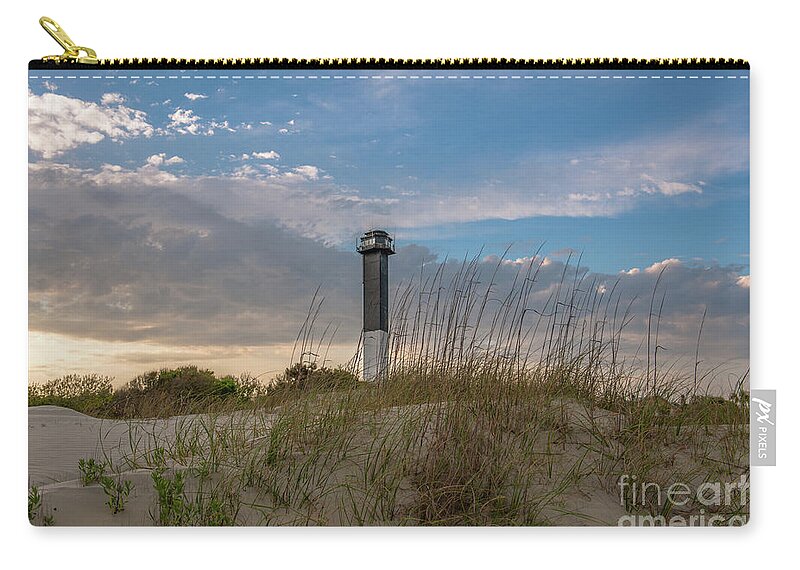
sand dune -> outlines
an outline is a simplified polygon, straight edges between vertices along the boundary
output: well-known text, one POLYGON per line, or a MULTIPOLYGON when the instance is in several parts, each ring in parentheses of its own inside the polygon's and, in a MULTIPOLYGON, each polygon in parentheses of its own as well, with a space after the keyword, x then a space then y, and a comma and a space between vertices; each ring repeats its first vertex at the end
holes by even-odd
MULTIPOLYGON (((337 412, 304 416, 298 424, 285 424, 288 416, 251 410, 224 414, 208 414, 144 420, 103 420, 55 406, 29 407, 29 485, 38 487, 43 498, 35 524, 50 516, 56 525, 253 524, 297 525, 416 524, 421 497, 429 487, 420 483, 420 472, 438 458, 430 453, 443 443, 431 428, 440 416, 436 406, 423 404, 394 407, 349 417, 337 412), (106 473, 117 481, 129 481, 133 486, 123 511, 113 514, 107 504, 108 497, 99 483, 83 485, 78 463, 90 457, 108 466, 106 473), (162 515, 152 473, 161 469, 167 478, 186 477, 181 496, 191 510, 173 519, 162 515), (293 448, 280 448, 287 429, 296 431, 300 444, 293 448), (415 452, 406 445, 415 438, 419 446, 415 452)), ((545 420, 527 439, 511 433, 502 454, 520 476, 511 487, 492 491, 503 497, 524 494, 531 509, 531 522, 518 521, 514 524, 614 525, 627 513, 617 486, 618 473, 627 473, 626 461, 647 461, 657 481, 685 480, 697 486, 717 467, 725 468, 715 475, 734 480, 747 471, 746 462, 728 465, 722 453, 728 446, 737 459, 746 457, 746 447, 739 448, 746 435, 725 426, 699 426, 663 441, 658 448, 623 447, 619 439, 626 422, 622 415, 597 408, 588 408, 572 400, 552 399, 545 420)), ((476 423, 473 439, 479 454, 486 441, 476 423)))
MULTIPOLYGON (((70 409, 54 406, 28 407, 28 442, 29 486, 36 486, 43 496, 42 515, 52 515, 58 525, 124 525, 152 525, 156 499, 151 478, 152 469, 142 466, 154 448, 171 448, 179 430, 186 434, 199 419, 208 426, 209 416, 178 416, 165 419, 131 420, 124 421, 94 418, 70 409), (90 458, 113 467, 113 477, 131 481, 134 487, 123 511, 113 515, 106 505, 107 496, 98 484, 83 486, 78 461, 90 458)), ((227 414, 214 417, 213 423, 225 424, 238 414, 227 414)), ((254 418, 245 418, 244 423, 237 418, 238 427, 254 422, 254 418)), ((265 414, 263 418, 267 422, 271 419, 265 414)), ((168 466, 172 467, 172 461, 167 460, 168 466)))
POLYGON ((54 406, 29 407, 28 436, 29 462, 29 484, 46 488, 55 484, 80 480, 78 465, 80 459, 93 458, 117 465, 144 449, 146 445, 168 446, 175 438, 177 429, 198 416, 179 416, 163 419, 121 421, 94 418, 70 409, 54 406))

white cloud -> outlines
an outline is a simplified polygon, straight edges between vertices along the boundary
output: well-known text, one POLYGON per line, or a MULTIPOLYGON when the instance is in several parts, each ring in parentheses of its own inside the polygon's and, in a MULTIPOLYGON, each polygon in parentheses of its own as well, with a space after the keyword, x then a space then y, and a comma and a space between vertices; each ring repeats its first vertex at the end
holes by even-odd
POLYGON ((168 172, 163 171, 158 168, 159 164, 152 164, 149 158, 146 164, 134 170, 124 168, 118 165, 107 164, 103 164, 99 171, 85 174, 83 178, 99 185, 124 185, 132 187, 147 186, 158 186, 174 182, 179 178, 168 172))
POLYGON ((750 287, 750 275, 742 275, 737 278, 736 283, 739 287, 749 289, 750 287))
POLYGON ((173 113, 168 115, 171 122, 168 124, 167 128, 182 134, 189 134, 196 135, 201 133, 200 117, 195 114, 191 109, 187 109, 177 108, 173 113))
POLYGON ((167 158, 165 153, 160 153, 149 156, 147 160, 147 164, 151 166, 171 165, 183 163, 185 162, 184 159, 178 156, 174 156, 167 158))
MULTIPOLYGON (((282 224, 329 243, 343 243, 364 224, 388 225, 399 230, 494 219, 511 220, 541 216, 615 216, 629 211, 645 201, 672 199, 679 196, 703 199, 699 191, 709 195, 711 185, 704 188, 699 181, 714 181, 715 176, 747 171, 747 145, 745 136, 737 136, 736 131, 698 119, 699 126, 663 134, 647 135, 634 140, 568 152, 532 153, 507 169, 494 169, 483 178, 479 169, 470 172, 472 181, 456 188, 446 188, 409 176, 414 181, 413 192, 393 192, 393 201, 387 201, 379 189, 383 182, 361 187, 333 183, 316 167, 306 167, 271 169, 255 162, 273 160, 270 147, 233 156, 254 162, 254 168, 237 171, 236 187, 245 186, 236 202, 247 215, 264 212, 266 208, 282 208, 282 224), (266 189, 274 202, 265 202, 266 189)), ((234 127, 196 115, 191 109, 177 108, 158 134, 176 132, 201 135, 220 128, 241 129, 238 123, 234 127)), ((211 175, 181 179, 188 185, 212 185, 211 179, 230 179, 230 175, 215 172, 211 175)), ((32 142, 31 147, 53 143, 43 139, 40 143, 32 142)), ((50 123, 41 127, 50 136, 50 123)), ((112 112, 116 107, 101 108, 102 112, 112 112)), ((288 126, 281 133, 293 134, 288 126)), ((208 199, 215 200, 213 192, 208 199)))
POLYGON ((36 95, 29 92, 28 102, 29 130, 29 148, 33 151, 41 154, 43 158, 48 159, 84 144, 96 144, 107 137, 114 141, 140 136, 150 137, 154 134, 154 130, 147 120, 146 113, 123 106, 107 106, 51 93, 36 95))
POLYGON ((42 84, 45 89, 52 92, 58 90, 58 86, 56 84, 52 83, 49 81, 45 80, 42 84))
MULTIPOLYGON (((231 132, 236 132, 236 129, 230 127, 229 122, 226 120, 219 122, 215 120, 211 120, 210 127, 209 131, 213 131, 214 129, 218 129, 225 130, 231 132)), ((212 132, 208 134, 213 134, 213 132, 212 132)))
POLYGON ((235 178, 246 178, 248 179, 261 177, 262 173, 253 166, 246 164, 236 168, 231 175, 235 178))
POLYGON ((499 263, 503 266, 512 267, 527 267, 533 264, 536 264, 542 267, 546 267, 552 265, 552 260, 547 257, 543 257, 539 255, 529 256, 525 256, 514 259, 502 259, 496 255, 488 255, 483 258, 483 262, 491 265, 495 265, 499 263))
POLYGON ((205 120, 194 112, 192 109, 186 109, 179 107, 173 112, 167 116, 170 120, 165 129, 158 131, 161 133, 173 133, 212 136, 216 134, 217 130, 222 130, 230 132, 236 132, 235 128, 231 127, 227 120, 218 121, 217 119, 205 120))
MULTIPOLYGON (((502 171, 494 170, 492 175, 499 183, 479 179, 469 188, 463 188, 460 196, 443 196, 442 220, 431 223, 477 221, 491 218, 514 219, 537 216, 561 215, 572 216, 615 216, 629 211, 648 201, 691 197, 696 200, 708 191, 708 182, 716 177, 748 172, 748 139, 741 121, 720 122, 717 116, 697 117, 689 125, 665 132, 644 135, 624 142, 587 148, 578 153, 536 151, 520 159, 515 166, 502 171), (474 209, 464 206, 464 194, 476 197, 482 205, 474 209)), ((413 217, 421 223, 430 210, 421 206, 425 213, 413 217)), ((744 185, 730 188, 734 192, 745 192, 744 185)))
POLYGON ((268 121, 260 121, 260 123, 261 125, 270 126, 272 125, 272 122, 268 121))
POLYGON ((194 101, 208 98, 208 96, 203 94, 199 94, 187 92, 185 94, 184 92, 184 97, 190 100, 190 101, 194 101))
MULTIPOLYGON (((682 131, 577 152, 533 154, 505 170, 494 170, 483 179, 478 169, 472 181, 456 188, 439 188, 415 177, 413 192, 393 192, 391 202, 375 187, 355 187, 330 181, 322 170, 299 167, 276 171, 258 167, 236 171, 237 184, 246 186, 237 197, 238 206, 249 215, 276 207, 281 209, 281 224, 297 229, 304 235, 330 243, 344 243, 364 225, 387 225, 398 230, 434 227, 443 224, 498 220, 514 220, 542 216, 616 216, 630 211, 646 200, 670 200, 686 188, 676 185, 711 179, 718 174, 746 171, 747 163, 739 155, 747 149, 744 139, 717 127, 715 136, 695 137, 682 131), (644 182, 656 190, 649 195, 641 189, 644 182), (265 188, 275 203, 265 201, 265 188), (572 158, 581 161, 576 165, 569 164, 572 158), (727 152, 717 152, 718 145, 727 152)), ((182 119, 189 123, 207 124, 192 114, 182 119)), ((213 176, 197 177, 198 183, 210 185, 213 176)), ((235 156, 254 161, 253 153, 249 151, 235 156)), ((702 196, 689 189, 688 197, 702 196)), ((704 129, 713 131, 716 127, 703 124, 704 129)), ((267 148, 255 152, 272 152, 267 148)))
POLYGON ((265 160, 278 159, 280 158, 280 154, 273 150, 268 151, 260 152, 253 151, 250 156, 253 158, 265 160))
POLYGON ((119 93, 104 93, 101 98, 101 104, 108 106, 114 104, 121 104, 125 102, 125 98, 119 93))
POLYGON ((659 180, 652 177, 644 173, 641 178, 645 181, 642 186, 642 191, 649 194, 658 193, 668 196, 674 196, 686 193, 702 193, 702 188, 698 185, 675 181, 659 180))
POLYGON ((571 193, 567 196, 570 201, 587 202, 597 202, 604 199, 610 199, 611 195, 607 193, 571 193))
POLYGON ((662 261, 653 264, 645 269, 645 273, 658 273, 665 269, 673 266, 677 266, 681 265, 681 261, 676 258, 669 258, 662 261))
MULTIPOLYGON (((404 196, 398 205, 370 213, 369 218, 373 223, 409 228, 433 227, 440 224, 471 222, 494 219, 513 220, 542 216, 597 217, 615 216, 628 212, 648 201, 702 196, 708 190, 699 183, 720 175, 747 172, 747 137, 730 126, 699 118, 691 126, 666 133, 647 135, 621 143, 588 148, 579 153, 533 152, 506 170, 493 169, 490 177, 482 178, 477 170, 473 182, 459 187, 457 191, 436 189, 423 183, 417 185, 421 191, 417 196, 404 196)), ((730 190, 744 192, 747 188, 733 188, 730 190)))
POLYGON ((226 131, 234 134, 238 128, 245 129, 250 129, 249 125, 245 123, 240 123, 235 129, 227 120, 205 119, 196 113, 191 109, 185 109, 181 107, 177 107, 174 112, 168 115, 170 121, 164 129, 159 129, 159 134, 179 133, 181 134, 213 136, 219 131, 226 131))
POLYGON ((289 134, 289 130, 285 128, 280 128, 278 132, 281 134, 289 134))
POLYGON ((68 165, 44 161, 28 164, 30 183, 46 185, 53 184, 59 187, 76 187, 90 185, 122 186, 132 192, 140 188, 150 186, 159 186, 175 182, 182 178, 159 169, 164 165, 177 164, 183 162, 182 158, 175 156, 168 159, 164 153, 160 153, 147 158, 143 165, 134 169, 127 168, 117 164, 105 163, 94 169, 83 169, 68 165))
POLYGON ((161 154, 151 155, 146 161, 148 165, 154 166, 158 166, 164 163, 165 157, 165 153, 159 153, 161 154))
POLYGON ((309 179, 314 180, 318 180, 320 171, 317 167, 309 165, 304 165, 296 167, 293 171, 302 176, 309 179))

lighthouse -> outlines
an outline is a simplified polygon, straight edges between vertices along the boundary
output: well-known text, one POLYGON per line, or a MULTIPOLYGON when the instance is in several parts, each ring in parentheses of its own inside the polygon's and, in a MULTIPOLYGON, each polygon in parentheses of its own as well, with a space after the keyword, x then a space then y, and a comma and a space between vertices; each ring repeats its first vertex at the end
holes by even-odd
POLYGON ((363 378, 369 382, 384 379, 388 366, 388 337, 389 315, 388 259, 395 251, 392 237, 385 230, 370 230, 361 237, 356 251, 363 256, 363 378))

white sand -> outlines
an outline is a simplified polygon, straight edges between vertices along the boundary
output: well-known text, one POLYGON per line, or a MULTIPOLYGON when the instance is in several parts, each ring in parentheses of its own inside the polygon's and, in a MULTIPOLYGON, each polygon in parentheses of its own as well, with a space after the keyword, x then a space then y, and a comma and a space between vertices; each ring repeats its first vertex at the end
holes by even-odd
POLYGON ((29 484, 45 488, 57 483, 78 481, 80 477, 78 463, 80 459, 94 458, 99 461, 110 459, 107 463, 118 464, 134 454, 134 449, 141 451, 155 444, 165 446, 174 440, 177 424, 193 416, 182 416, 166 419, 126 421, 97 419, 70 409, 54 406, 29 407, 28 422, 29 484))
MULTIPOLYGON (((176 430, 183 429, 199 416, 178 416, 166 419, 120 421, 94 418, 70 409, 54 406, 28 407, 28 444, 29 486, 37 486, 43 496, 41 515, 52 515, 57 525, 124 525, 153 525, 151 514, 156 503, 150 469, 140 467, 145 454, 157 447, 169 447, 175 440, 176 430), (83 486, 80 479, 79 460, 90 458, 114 466, 113 476, 132 481, 134 487, 123 511, 113 515, 105 503, 108 499, 100 485, 83 486)), ((225 423, 231 416, 219 416, 218 422, 225 423)))

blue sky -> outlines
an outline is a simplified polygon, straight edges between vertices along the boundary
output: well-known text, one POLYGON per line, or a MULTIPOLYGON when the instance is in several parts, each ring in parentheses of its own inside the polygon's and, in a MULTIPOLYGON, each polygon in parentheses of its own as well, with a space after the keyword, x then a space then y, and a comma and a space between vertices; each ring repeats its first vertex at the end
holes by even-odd
MULTIPOLYGON (((598 274, 611 275, 672 259, 694 269, 724 268, 737 278, 749 276, 749 83, 744 72, 489 72, 435 72, 426 80, 424 72, 317 71, 257 72, 188 71, 103 71, 100 78, 72 79, 42 70, 30 73, 31 220, 49 220, 41 230, 45 236, 62 221, 89 215, 130 231, 137 222, 160 253, 169 248, 167 229, 208 237, 213 216, 248 227, 275 226, 290 243, 295 238, 325 251, 351 253, 357 235, 375 225, 395 233, 399 245, 421 246, 440 259, 460 258, 469 253, 500 254, 511 244, 511 258, 530 256, 541 245, 549 259, 564 262, 569 254, 582 254, 582 264, 598 274), (120 210, 111 204, 117 192, 123 201, 138 191, 144 204, 182 200, 198 208, 197 219, 156 218, 144 211, 120 210)), ((39 306, 64 306, 59 325, 48 331, 48 317, 31 319, 38 334, 56 334, 84 341, 92 336, 85 327, 64 325, 81 319, 74 304, 42 284, 39 306)), ((137 341, 189 346, 196 340, 142 338, 137 341)), ((36 243, 32 233, 32 283, 37 277, 36 243)), ((125 284, 116 283, 107 290, 118 296, 125 284)))

